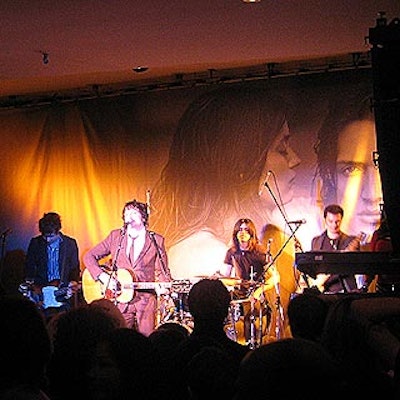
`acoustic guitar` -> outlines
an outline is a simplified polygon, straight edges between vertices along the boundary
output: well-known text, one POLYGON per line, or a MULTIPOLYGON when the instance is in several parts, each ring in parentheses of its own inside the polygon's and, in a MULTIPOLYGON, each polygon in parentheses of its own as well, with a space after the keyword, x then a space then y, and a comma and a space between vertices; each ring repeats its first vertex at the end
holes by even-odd
MULTIPOLYGON (((104 298, 121 303, 127 303, 133 299, 136 290, 146 290, 155 289, 158 287, 171 288, 173 282, 142 282, 136 281, 135 275, 127 269, 117 269, 115 278, 117 282, 117 288, 115 291, 108 288, 108 282, 104 283, 97 280, 94 280, 87 268, 83 271, 82 278, 82 284, 83 296, 86 302, 90 303, 95 300, 104 298)), ((104 272, 111 273, 108 271, 104 270, 104 272)))

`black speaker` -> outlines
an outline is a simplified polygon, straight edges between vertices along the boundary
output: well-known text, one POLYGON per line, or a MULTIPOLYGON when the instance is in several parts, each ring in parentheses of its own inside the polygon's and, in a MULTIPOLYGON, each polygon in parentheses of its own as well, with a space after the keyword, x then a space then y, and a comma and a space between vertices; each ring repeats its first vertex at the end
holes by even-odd
POLYGON ((371 53, 373 84, 373 104, 376 128, 378 156, 376 160, 381 178, 384 204, 393 245, 393 254, 396 258, 400 257, 400 19, 395 17, 389 24, 383 12, 377 20, 376 27, 369 29, 369 42, 372 46, 371 53))

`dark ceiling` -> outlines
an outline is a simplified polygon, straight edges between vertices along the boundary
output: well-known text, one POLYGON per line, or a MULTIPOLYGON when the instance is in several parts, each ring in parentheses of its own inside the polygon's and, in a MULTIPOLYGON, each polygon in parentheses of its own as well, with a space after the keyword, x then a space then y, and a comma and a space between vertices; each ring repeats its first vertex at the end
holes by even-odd
POLYGON ((365 40, 371 28, 375 26, 379 11, 385 11, 388 21, 400 15, 400 0, 262 0, 257 3, 245 3, 240 0, 150 0, 143 1, 111 0, 1 0, 0 5, 1 22, 0 27, 0 97, 31 95, 55 91, 89 87, 96 88, 111 84, 124 85, 139 82, 156 80, 162 77, 201 73, 211 74, 215 71, 234 68, 245 68, 257 65, 367 52, 369 48, 365 40), (146 67, 144 72, 132 71, 138 67, 146 67))

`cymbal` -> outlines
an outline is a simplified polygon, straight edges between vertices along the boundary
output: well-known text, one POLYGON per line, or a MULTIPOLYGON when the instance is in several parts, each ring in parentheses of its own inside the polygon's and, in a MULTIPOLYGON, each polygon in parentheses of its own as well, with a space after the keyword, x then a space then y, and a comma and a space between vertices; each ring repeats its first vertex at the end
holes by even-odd
POLYGON ((236 278, 232 277, 218 277, 219 280, 226 286, 235 286, 241 283, 241 279, 236 278))
POLYGON ((232 305, 239 304, 247 302, 250 302, 250 299, 249 298, 245 298, 243 299, 231 300, 231 302, 230 302, 232 305))
POLYGON ((241 279, 236 277, 226 276, 219 276, 218 279, 226 279, 238 281, 241 281, 241 279))
POLYGON ((264 284, 263 283, 263 282, 258 281, 246 280, 242 280, 241 282, 244 287, 252 288, 256 288, 264 284))

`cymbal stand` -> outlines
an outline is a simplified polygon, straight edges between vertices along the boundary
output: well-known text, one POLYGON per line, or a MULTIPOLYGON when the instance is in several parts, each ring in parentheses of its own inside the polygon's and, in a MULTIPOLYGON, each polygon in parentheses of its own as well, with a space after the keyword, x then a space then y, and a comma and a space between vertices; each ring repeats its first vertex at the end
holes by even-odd
POLYGON ((250 302, 250 337, 249 348, 253 350, 254 349, 258 347, 257 344, 256 332, 255 317, 254 313, 255 309, 254 286, 252 289, 251 287, 250 302))
POLYGON ((283 325, 284 321, 283 308, 281 304, 280 297, 280 292, 279 283, 275 283, 276 301, 276 317, 275 330, 276 338, 277 340, 282 338, 283 332, 283 325))
POLYGON ((162 297, 157 291, 156 296, 156 313, 155 317, 156 321, 156 326, 160 325, 162 320, 162 315, 166 313, 165 309, 161 310, 165 305, 166 300, 164 298, 164 302, 162 301, 162 297))
POLYGON ((260 305, 259 310, 259 335, 258 333, 259 341, 259 345, 262 345, 263 329, 263 312, 265 305, 264 285, 264 282, 261 286, 262 289, 259 300, 260 305))
POLYGON ((178 305, 179 303, 178 309, 179 321, 181 324, 184 320, 185 315, 184 314, 184 308, 183 293, 178 293, 178 305))
POLYGON ((231 303, 229 309, 229 315, 231 326, 232 331, 233 335, 232 338, 236 343, 238 338, 237 336, 236 321, 236 305, 232 303, 233 299, 233 290, 231 293, 231 303))
POLYGON ((254 268, 255 267, 251 266, 250 281, 249 280, 250 286, 250 297, 249 295, 250 303, 250 338, 249 347, 250 349, 254 349, 258 347, 257 338, 255 319, 255 302, 256 300, 254 296, 255 287, 254 274, 254 268))

